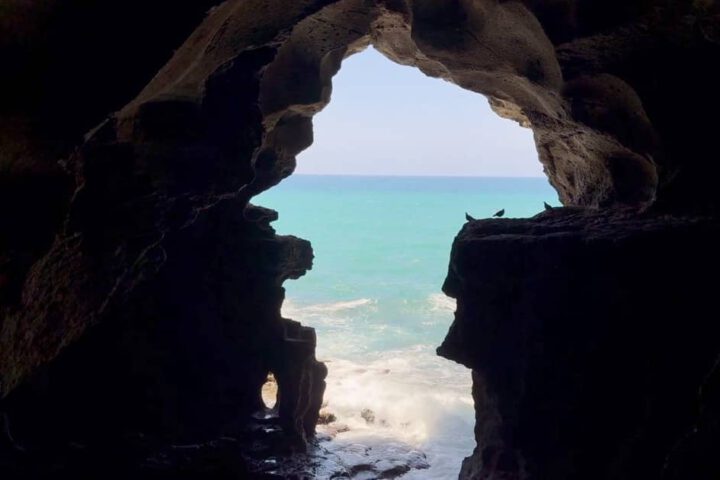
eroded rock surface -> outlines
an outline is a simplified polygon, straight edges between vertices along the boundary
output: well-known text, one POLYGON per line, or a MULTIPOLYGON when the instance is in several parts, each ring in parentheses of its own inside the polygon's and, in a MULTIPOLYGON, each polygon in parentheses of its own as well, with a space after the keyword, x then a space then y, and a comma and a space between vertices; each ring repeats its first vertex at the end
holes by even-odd
POLYGON ((718 427, 704 399, 704 417, 698 417, 699 395, 718 359, 718 308, 711 279, 720 265, 720 254, 716 249, 720 227, 709 219, 599 213, 568 209, 555 209, 528 220, 485 220, 467 223, 455 241, 444 291, 458 300, 456 319, 438 353, 473 369, 477 449, 463 464, 462 479, 506 478, 601 479, 659 478, 714 478, 720 471, 707 462, 716 457, 718 446, 701 436, 718 427), (705 442, 704 450, 697 446, 705 463, 682 474, 669 472, 677 447, 689 441, 705 442))
POLYGON ((279 384, 278 423, 300 448, 315 428, 326 369, 314 359, 315 332, 280 316, 284 280, 302 275, 311 266, 311 246, 298 238, 277 236, 268 225, 275 213, 249 206, 250 198, 293 173, 296 155, 312 143, 312 117, 330 101, 333 77, 345 57, 372 44, 390 59, 488 96, 495 111, 532 129, 545 172, 566 206, 609 210, 631 208, 622 214, 553 213, 532 221, 469 224, 458 237, 447 287, 462 305, 442 353, 474 368, 480 447, 464 468, 466 479, 498 470, 515 476, 551 474, 553 479, 572 478, 574 465, 588 478, 698 477, 711 469, 717 430, 717 374, 709 375, 714 336, 710 285, 698 272, 713 272, 712 219, 718 210, 715 116, 719 109, 720 8, 714 1, 476 0, 229 0, 222 2, 28 2, 15 0, 0 6, 0 54, 8 72, 0 81, 0 406, 14 437, 0 448, 13 465, 54 464, 50 453, 85 444, 99 448, 139 434, 157 444, 206 442, 246 426, 260 406, 260 388, 271 370, 279 384), (703 385, 699 413, 693 406, 699 386, 703 385), (680 439, 695 417, 698 430, 680 439), (633 213, 654 206, 651 217, 633 213))

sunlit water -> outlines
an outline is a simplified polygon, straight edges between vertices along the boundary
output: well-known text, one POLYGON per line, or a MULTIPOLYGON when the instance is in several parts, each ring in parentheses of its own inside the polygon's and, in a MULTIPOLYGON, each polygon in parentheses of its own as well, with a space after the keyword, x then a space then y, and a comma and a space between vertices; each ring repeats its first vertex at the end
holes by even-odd
POLYGON ((274 225, 279 234, 294 234, 312 242, 315 254, 314 268, 300 280, 286 282, 287 295, 282 314, 315 328, 318 334, 317 356, 329 365, 325 406, 338 420, 320 430, 331 433, 349 428, 333 438, 340 445, 369 445, 381 450, 399 441, 425 453, 430 469, 412 470, 402 478, 443 479, 456 478, 462 460, 474 448, 473 429, 474 421, 470 372, 465 368, 434 355, 453 318, 454 300, 442 295, 441 286, 446 274, 452 240, 465 221, 465 211, 481 219, 504 207, 507 217, 529 217, 543 210, 543 201, 557 205, 557 195, 544 178, 377 177, 295 176, 254 199, 253 203, 278 210, 280 218, 274 225))

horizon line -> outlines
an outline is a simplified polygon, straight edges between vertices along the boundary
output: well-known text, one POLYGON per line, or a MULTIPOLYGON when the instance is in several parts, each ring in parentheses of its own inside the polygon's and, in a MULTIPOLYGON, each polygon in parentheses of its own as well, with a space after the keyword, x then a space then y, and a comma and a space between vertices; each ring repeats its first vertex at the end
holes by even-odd
POLYGON ((340 177, 387 177, 410 178, 501 178, 505 179, 509 178, 526 179, 548 179, 547 175, 454 175, 432 174, 399 174, 365 173, 293 173, 286 178, 294 176, 325 176, 329 177, 333 176, 340 177))

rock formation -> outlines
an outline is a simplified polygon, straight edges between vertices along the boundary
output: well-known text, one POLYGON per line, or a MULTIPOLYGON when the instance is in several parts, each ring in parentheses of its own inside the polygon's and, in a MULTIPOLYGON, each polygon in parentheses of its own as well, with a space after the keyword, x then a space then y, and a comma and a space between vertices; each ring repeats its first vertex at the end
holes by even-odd
POLYGON ((544 171, 570 212, 553 211, 529 221, 501 220, 467 224, 455 242, 446 290, 459 300, 456 321, 440 352, 473 368, 478 419, 476 452, 464 465, 462 478, 605 478, 715 478, 718 438, 717 317, 709 275, 717 264, 715 116, 720 106, 720 73, 712 67, 720 57, 720 8, 713 0, 511 0, 243 0, 176 2, 31 2, 11 0, 0 6, 0 53, 9 72, 0 81, 0 309, 0 407, 22 452, 2 443, 0 467, 33 476, 61 446, 78 445, 96 452, 139 436, 156 451, 169 443, 211 441, 222 435, 243 435, 261 405, 260 388, 271 371, 279 384, 279 423, 297 447, 313 432, 323 392, 325 367, 314 359, 315 332, 280 316, 284 280, 302 275, 311 266, 312 250, 306 240, 277 236, 269 225, 276 213, 250 205, 251 197, 293 173, 296 155, 312 143, 312 117, 330 101, 332 79, 344 58, 372 44, 390 59, 487 96, 496 112, 532 129, 544 171))
MULTIPOLYGON (((712 478, 719 470, 680 475, 670 475, 676 450, 691 437, 698 421, 698 392, 716 363, 719 329, 713 282, 704 282, 720 265, 720 257, 715 250, 720 226, 705 219, 555 209, 528 220, 484 220, 467 223, 454 242, 449 273, 444 285, 445 293, 459 300, 455 320, 438 353, 473 368, 473 394, 475 401, 477 450, 463 465, 463 478, 581 478, 585 479, 676 478, 712 478)), ((703 453, 709 460, 718 443, 705 443, 703 453)))

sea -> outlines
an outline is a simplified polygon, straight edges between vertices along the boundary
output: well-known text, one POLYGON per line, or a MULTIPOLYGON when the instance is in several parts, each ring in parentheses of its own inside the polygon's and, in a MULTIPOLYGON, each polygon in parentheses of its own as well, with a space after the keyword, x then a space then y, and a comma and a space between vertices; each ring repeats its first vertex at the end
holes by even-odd
POLYGON ((332 449, 350 462, 359 452, 377 462, 389 457, 412 467, 400 479, 456 479, 463 458, 471 454, 475 444, 473 435, 474 419, 470 370, 436 355, 434 350, 442 341, 453 319, 455 301, 440 291, 447 272, 452 240, 465 222, 465 212, 476 218, 485 218, 504 208, 506 217, 529 217, 543 211, 543 201, 559 207, 558 195, 545 178, 432 177, 294 175, 253 199, 252 203, 279 211, 279 218, 273 225, 278 233, 298 236, 312 242, 315 257, 312 270, 300 279, 287 281, 283 315, 315 328, 318 337, 317 356, 329 369, 323 412, 332 414, 334 421, 318 428, 332 449))

